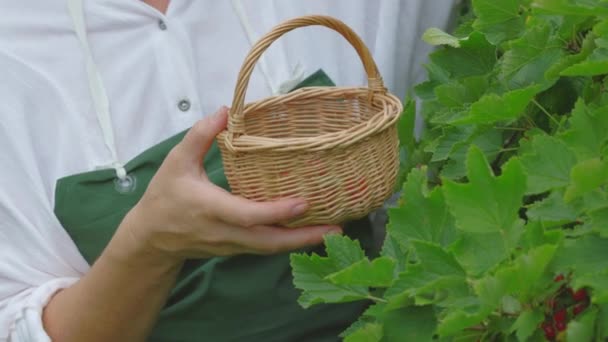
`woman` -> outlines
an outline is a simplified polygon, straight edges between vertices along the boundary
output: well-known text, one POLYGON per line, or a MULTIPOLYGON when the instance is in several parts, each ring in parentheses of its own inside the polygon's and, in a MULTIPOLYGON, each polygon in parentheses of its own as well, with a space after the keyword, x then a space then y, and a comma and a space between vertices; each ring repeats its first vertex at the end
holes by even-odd
MULTIPOLYGON (((391 91, 399 94, 420 75, 419 64, 424 48, 412 55, 424 26, 443 26, 451 9, 442 1, 341 0, 287 1, 119 0, 22 0, 0 4, 4 18, 0 23, 0 143, 2 147, 0 181, 0 341, 242 341, 331 341, 360 314, 364 304, 321 306, 305 311, 296 304, 298 293, 291 284, 287 252, 318 245, 326 233, 343 233, 340 226, 321 226, 287 231, 275 226, 276 222, 303 214, 307 204, 297 198, 269 203, 254 203, 230 194, 213 138, 226 126, 226 109, 220 105, 230 103, 238 69, 253 41, 276 24, 291 17, 318 12, 340 18, 360 34, 372 51, 391 91)), ((365 78, 354 51, 336 34, 322 27, 294 31, 272 46, 261 62, 248 87, 248 100, 288 91, 307 84, 364 84, 365 78)), ((364 237, 370 230, 352 230, 364 237)))

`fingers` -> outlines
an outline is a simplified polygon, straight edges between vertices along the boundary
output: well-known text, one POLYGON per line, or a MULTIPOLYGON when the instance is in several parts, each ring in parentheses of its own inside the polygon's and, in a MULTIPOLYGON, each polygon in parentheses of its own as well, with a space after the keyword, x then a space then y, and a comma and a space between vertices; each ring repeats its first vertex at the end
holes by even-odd
POLYGON ((217 219, 237 226, 248 227, 263 225, 273 225, 299 216, 307 212, 308 206, 304 200, 296 199, 287 199, 269 202, 258 202, 249 200, 229 193, 213 187, 210 192, 203 195, 207 198, 205 201, 209 207, 210 211, 217 219))
POLYGON ((234 243, 241 245, 248 249, 253 253, 258 254, 273 254, 292 251, 300 248, 318 245, 322 243, 326 234, 341 234, 342 230, 337 226, 316 226, 290 229, 266 226, 256 226, 243 230, 234 243))
POLYGON ((343 230, 338 226, 313 226, 294 229, 283 228, 268 226, 256 226, 248 228, 219 223, 213 227, 219 232, 211 241, 208 236, 202 237, 207 244, 211 244, 212 248, 206 248, 206 251, 211 251, 216 255, 232 255, 248 253, 268 255, 291 251, 305 247, 318 245, 322 243, 326 234, 341 234, 343 230))
POLYGON ((228 111, 227 107, 222 107, 213 115, 198 121, 188 132, 180 143, 176 147, 176 151, 180 154, 180 158, 182 158, 196 164, 197 166, 201 167, 204 157, 213 143, 214 139, 221 131, 225 129, 227 122, 227 115, 228 111))

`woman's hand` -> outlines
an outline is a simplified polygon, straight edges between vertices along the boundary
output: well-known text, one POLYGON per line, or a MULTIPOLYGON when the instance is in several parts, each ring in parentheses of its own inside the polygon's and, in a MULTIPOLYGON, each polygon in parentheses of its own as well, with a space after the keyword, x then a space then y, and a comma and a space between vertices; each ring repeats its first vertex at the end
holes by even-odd
POLYGON ((209 181, 203 168, 203 160, 216 135, 224 129, 227 119, 227 108, 222 108, 215 115, 199 121, 187 134, 181 143, 170 152, 150 184, 142 199, 127 216, 121 228, 126 230, 137 249, 172 259, 201 258, 249 253, 258 254, 272 254, 321 243, 325 233, 339 233, 341 228, 334 226, 320 226, 297 229, 286 229, 272 226, 277 223, 305 213, 307 206, 306 202, 295 199, 289 199, 264 203, 252 201, 233 195, 209 181))
POLYGON ((180 144, 171 151, 154 177, 140 202, 128 213, 105 250, 83 277, 72 286, 57 293, 46 306, 43 316, 44 326, 53 341, 67 342, 78 341, 144 341, 152 328, 186 258, 201 258, 249 253, 267 254, 280 252, 320 243, 325 233, 341 231, 339 227, 312 227, 301 229, 281 229, 271 224, 305 213, 306 203, 294 199, 268 203, 256 203, 234 196, 211 183, 205 175, 202 162, 215 137, 226 125, 227 110, 222 108, 215 116, 202 120, 193 127, 180 144))

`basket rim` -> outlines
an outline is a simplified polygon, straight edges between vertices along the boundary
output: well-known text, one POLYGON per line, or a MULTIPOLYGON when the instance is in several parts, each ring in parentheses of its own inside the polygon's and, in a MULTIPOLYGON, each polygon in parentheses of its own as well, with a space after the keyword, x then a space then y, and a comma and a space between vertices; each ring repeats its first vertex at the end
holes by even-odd
POLYGON ((243 109, 243 114, 246 118, 247 113, 259 110, 272 105, 297 99, 308 98, 312 99, 330 93, 354 95, 361 97, 367 96, 369 100, 376 103, 380 102, 382 109, 376 112, 370 119, 344 130, 307 137, 283 138, 273 138, 255 135, 243 134, 232 136, 227 128, 218 134, 217 138, 222 141, 226 148, 233 153, 244 152, 267 151, 284 152, 304 150, 311 151, 319 151, 341 147, 348 147, 368 137, 382 132, 396 124, 403 111, 403 104, 396 96, 388 92, 383 94, 374 92, 367 87, 338 87, 314 86, 301 88, 287 94, 274 95, 246 104, 243 109))

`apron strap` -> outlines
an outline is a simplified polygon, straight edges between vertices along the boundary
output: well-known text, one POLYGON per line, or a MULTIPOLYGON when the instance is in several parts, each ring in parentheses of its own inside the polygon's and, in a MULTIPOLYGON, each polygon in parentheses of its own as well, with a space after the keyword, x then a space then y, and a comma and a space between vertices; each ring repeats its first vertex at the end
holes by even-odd
MULTIPOLYGON (((119 162, 118 157, 110 112, 110 106, 108 97, 99 71, 94 61, 93 56, 88 40, 84 15, 83 0, 67 0, 68 9, 73 22, 74 28, 86 60, 86 70, 88 78, 90 91, 98 121, 102 131, 105 144, 111 155, 113 162, 109 165, 103 167, 111 167, 115 169, 118 178, 123 181, 128 177, 123 163, 119 162)), ((303 69, 299 62, 293 71, 291 77, 277 87, 274 86, 270 77, 267 66, 263 58, 260 62, 260 68, 267 84, 273 94, 285 93, 299 83, 303 78, 303 69)), ((254 32, 240 0, 232 0, 232 6, 251 45, 255 42, 254 32)))
POLYGON ((90 91, 98 121, 102 131, 105 144, 111 154, 113 162, 107 167, 113 167, 116 171, 117 177, 121 180, 126 180, 127 174, 124 165, 118 161, 117 153, 110 111, 110 107, 108 97, 99 71, 94 61, 93 56, 88 41, 84 16, 83 0, 67 0, 68 9, 73 21, 75 31, 85 56, 86 62, 86 70, 88 78, 90 91))

